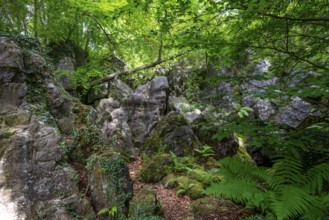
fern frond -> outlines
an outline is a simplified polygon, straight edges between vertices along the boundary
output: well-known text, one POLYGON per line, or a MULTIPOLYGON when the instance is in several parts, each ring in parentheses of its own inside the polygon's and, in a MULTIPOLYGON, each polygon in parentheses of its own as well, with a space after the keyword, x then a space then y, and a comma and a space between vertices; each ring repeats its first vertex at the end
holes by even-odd
POLYGON ((282 159, 277 159, 274 164, 270 171, 269 171, 272 176, 273 174, 273 178, 271 182, 271 188, 275 189, 276 188, 280 186, 288 184, 297 185, 301 185, 304 183, 304 179, 302 174, 303 170, 303 167, 302 162, 299 156, 297 156, 297 158, 295 153, 291 154, 288 153, 284 155, 282 159))
POLYGON ((306 172, 305 177, 305 188, 312 194, 320 193, 323 189, 324 182, 325 183, 329 184, 329 163, 321 163, 311 168, 306 172))
POLYGON ((264 200, 265 199, 263 191, 253 183, 249 183, 244 180, 233 180, 235 181, 230 181, 223 183, 219 183, 213 184, 205 190, 206 194, 210 195, 223 196, 232 200, 239 203, 244 203, 251 208, 260 208, 261 204, 264 200))
POLYGON ((312 207, 317 207, 319 202, 315 199, 315 197, 309 194, 301 188, 289 185, 281 186, 276 193, 276 197, 273 201, 273 209, 277 216, 279 220, 283 220, 289 218, 295 218, 299 217, 303 215, 312 207))

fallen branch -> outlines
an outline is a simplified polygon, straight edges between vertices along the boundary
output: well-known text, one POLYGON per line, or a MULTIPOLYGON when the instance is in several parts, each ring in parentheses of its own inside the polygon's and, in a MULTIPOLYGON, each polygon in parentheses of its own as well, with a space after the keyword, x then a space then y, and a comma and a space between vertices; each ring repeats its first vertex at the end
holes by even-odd
POLYGON ((154 62, 129 70, 119 71, 104 77, 103 78, 94 80, 90 82, 90 86, 93 86, 101 84, 117 77, 120 75, 137 72, 143 70, 151 68, 156 66, 160 64, 176 58, 181 56, 191 51, 184 51, 186 52, 179 53, 162 60, 157 60, 154 62))

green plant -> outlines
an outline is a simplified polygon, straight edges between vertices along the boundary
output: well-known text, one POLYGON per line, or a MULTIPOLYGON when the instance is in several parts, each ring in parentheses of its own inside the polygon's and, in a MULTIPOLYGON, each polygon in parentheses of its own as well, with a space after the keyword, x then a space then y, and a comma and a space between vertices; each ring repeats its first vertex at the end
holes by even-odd
POLYGON ((192 183, 189 183, 187 184, 179 184, 179 185, 176 192, 178 195, 182 195, 184 194, 196 184, 192 183))
POLYGON ((104 208, 100 210, 97 214, 98 215, 108 214, 110 216, 115 217, 118 211, 116 206, 114 206, 110 209, 108 208, 104 208))
POLYGON ((233 113, 237 114, 240 118, 249 117, 249 112, 251 112, 254 110, 249 107, 242 107, 239 105, 234 105, 236 106, 232 106, 234 107, 234 111, 231 113, 233 113))
POLYGON ((249 208, 255 208, 261 210, 262 212, 275 215, 277 219, 281 220, 289 218, 318 219, 322 219, 329 214, 328 209, 328 189, 326 185, 329 181, 329 176, 326 174, 329 169, 329 163, 325 162, 308 167, 303 166, 300 155, 297 151, 290 149, 285 149, 285 152, 281 154, 279 159, 276 160, 274 166, 270 169, 257 167, 253 164, 246 161, 242 161, 236 157, 226 158, 220 161, 223 167, 217 174, 224 176, 224 182, 213 184, 206 189, 206 193, 230 198, 237 202, 245 204, 249 208))
POLYGON ((214 152, 214 150, 212 149, 213 148, 207 145, 203 145, 202 149, 198 150, 200 149, 193 149, 202 157, 207 157, 215 155, 214 152))
POLYGON ((171 157, 173 161, 174 167, 175 170, 179 172, 190 172, 192 169, 191 165, 192 166, 194 165, 190 164, 191 160, 191 158, 189 157, 185 157, 179 158, 175 153, 171 152, 170 153, 171 157))

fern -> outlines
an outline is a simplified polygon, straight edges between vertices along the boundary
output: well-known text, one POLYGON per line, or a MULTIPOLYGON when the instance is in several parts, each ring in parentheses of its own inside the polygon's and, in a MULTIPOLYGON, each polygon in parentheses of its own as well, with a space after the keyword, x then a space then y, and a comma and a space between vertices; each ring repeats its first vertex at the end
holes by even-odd
POLYGON ((280 186, 280 187, 276 192, 276 196, 274 200, 273 201, 273 210, 276 214, 278 219, 281 220, 285 219, 289 217, 292 218, 292 217, 296 218, 302 215, 315 204, 318 204, 313 196, 310 196, 308 192, 301 188, 289 185, 285 185, 287 186, 280 186))
POLYGON ((221 183, 213 184, 206 189, 206 193, 229 198, 236 202, 244 204, 249 208, 256 208, 261 210, 265 213, 273 213, 278 220, 299 218, 302 219, 323 219, 328 214, 329 196, 319 196, 323 193, 324 183, 328 183, 328 163, 322 163, 306 170, 302 163, 300 154, 294 150, 286 150, 276 160, 274 166, 270 169, 266 169, 258 167, 250 163, 240 160, 236 157, 226 158, 220 161, 223 167, 218 173, 225 178, 221 183))
POLYGON ((324 183, 329 183, 329 163, 321 163, 311 168, 306 172, 305 177, 305 187, 310 193, 314 194, 318 193, 319 194, 323 189, 324 183))

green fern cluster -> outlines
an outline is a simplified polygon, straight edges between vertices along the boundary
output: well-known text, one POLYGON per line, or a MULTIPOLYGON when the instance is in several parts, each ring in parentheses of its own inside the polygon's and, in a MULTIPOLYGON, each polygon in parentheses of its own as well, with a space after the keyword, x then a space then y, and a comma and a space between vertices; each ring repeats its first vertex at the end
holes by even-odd
POLYGON ((214 184, 207 188, 206 193, 227 197, 237 202, 245 204, 249 208, 255 208, 260 210, 267 215, 267 219, 307 219, 314 220, 327 218, 329 213, 329 197, 328 193, 329 173, 329 164, 327 160, 309 167, 304 167, 301 152, 293 148, 289 148, 280 153, 280 157, 276 159, 272 168, 268 169, 257 167, 253 164, 246 161, 242 161, 238 158, 234 157, 221 160, 223 167, 217 174, 224 176, 224 181, 219 183, 214 184))

